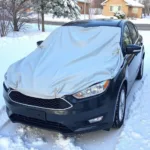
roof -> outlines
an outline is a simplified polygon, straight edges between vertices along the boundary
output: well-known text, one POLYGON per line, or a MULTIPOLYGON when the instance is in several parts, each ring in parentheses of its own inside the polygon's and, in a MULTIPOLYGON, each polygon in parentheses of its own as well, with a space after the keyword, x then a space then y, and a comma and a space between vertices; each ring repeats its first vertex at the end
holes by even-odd
POLYGON ((73 26, 86 27, 90 27, 105 26, 120 27, 126 22, 126 20, 122 20, 116 19, 117 20, 113 19, 98 19, 96 20, 86 20, 74 21, 67 23, 64 25, 62 26, 73 26))
MULTIPOLYGON (((144 8, 144 5, 136 1, 132 0, 123 0, 127 3, 125 4, 132 7, 140 7, 144 8)), ((101 4, 101 5, 105 5, 108 0, 106 0, 102 3, 101 4)))
POLYGON ((90 1, 88 0, 76 0, 79 2, 86 3, 90 3, 90 1))

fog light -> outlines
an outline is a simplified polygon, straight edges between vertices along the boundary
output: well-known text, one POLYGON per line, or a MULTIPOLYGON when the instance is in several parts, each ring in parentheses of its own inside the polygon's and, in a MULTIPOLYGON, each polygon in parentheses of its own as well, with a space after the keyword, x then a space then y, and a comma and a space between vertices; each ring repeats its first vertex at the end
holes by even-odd
POLYGON ((94 123, 102 121, 103 117, 104 116, 102 116, 89 120, 89 123, 94 123))

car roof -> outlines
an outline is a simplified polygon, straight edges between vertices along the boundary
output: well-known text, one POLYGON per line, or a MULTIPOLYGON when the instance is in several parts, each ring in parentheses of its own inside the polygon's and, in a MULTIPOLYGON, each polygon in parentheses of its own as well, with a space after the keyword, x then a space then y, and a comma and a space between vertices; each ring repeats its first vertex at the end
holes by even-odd
POLYGON ((74 21, 67 23, 64 25, 62 26, 75 26, 86 27, 90 27, 105 26, 120 27, 121 27, 127 22, 126 20, 112 19, 96 19, 94 20, 86 20, 74 21))

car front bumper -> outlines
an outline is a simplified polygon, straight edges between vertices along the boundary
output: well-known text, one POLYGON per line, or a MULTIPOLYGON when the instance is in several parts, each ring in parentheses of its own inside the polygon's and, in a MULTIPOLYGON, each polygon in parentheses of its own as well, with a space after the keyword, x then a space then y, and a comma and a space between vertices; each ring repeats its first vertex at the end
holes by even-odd
POLYGON ((88 98, 82 99, 83 100, 78 100, 71 96, 66 96, 67 101, 72 104, 73 107, 69 109, 60 110, 48 109, 37 107, 25 105, 12 101, 10 97, 9 98, 8 89, 4 86, 3 95, 6 103, 7 113, 11 121, 15 123, 17 122, 21 123, 49 129, 52 130, 58 131, 64 134, 80 133, 87 132, 95 130, 104 129, 108 129, 112 127, 114 118, 116 102, 116 94, 114 94, 113 87, 110 85, 108 89, 103 94, 88 98), (95 118, 103 116, 102 117, 104 118, 100 121, 95 123, 90 123, 89 120, 95 118))

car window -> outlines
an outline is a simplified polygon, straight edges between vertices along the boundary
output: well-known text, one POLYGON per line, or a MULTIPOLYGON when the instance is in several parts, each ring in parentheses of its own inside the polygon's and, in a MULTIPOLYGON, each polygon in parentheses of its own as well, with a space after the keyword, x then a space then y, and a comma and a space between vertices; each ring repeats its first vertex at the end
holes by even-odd
POLYGON ((129 23, 128 22, 129 31, 130 29, 131 36, 133 43, 135 43, 138 37, 138 33, 133 24, 129 23))
POLYGON ((132 40, 130 34, 128 26, 127 25, 124 27, 123 36, 123 48, 126 49, 126 46, 130 44, 132 44, 132 40))

